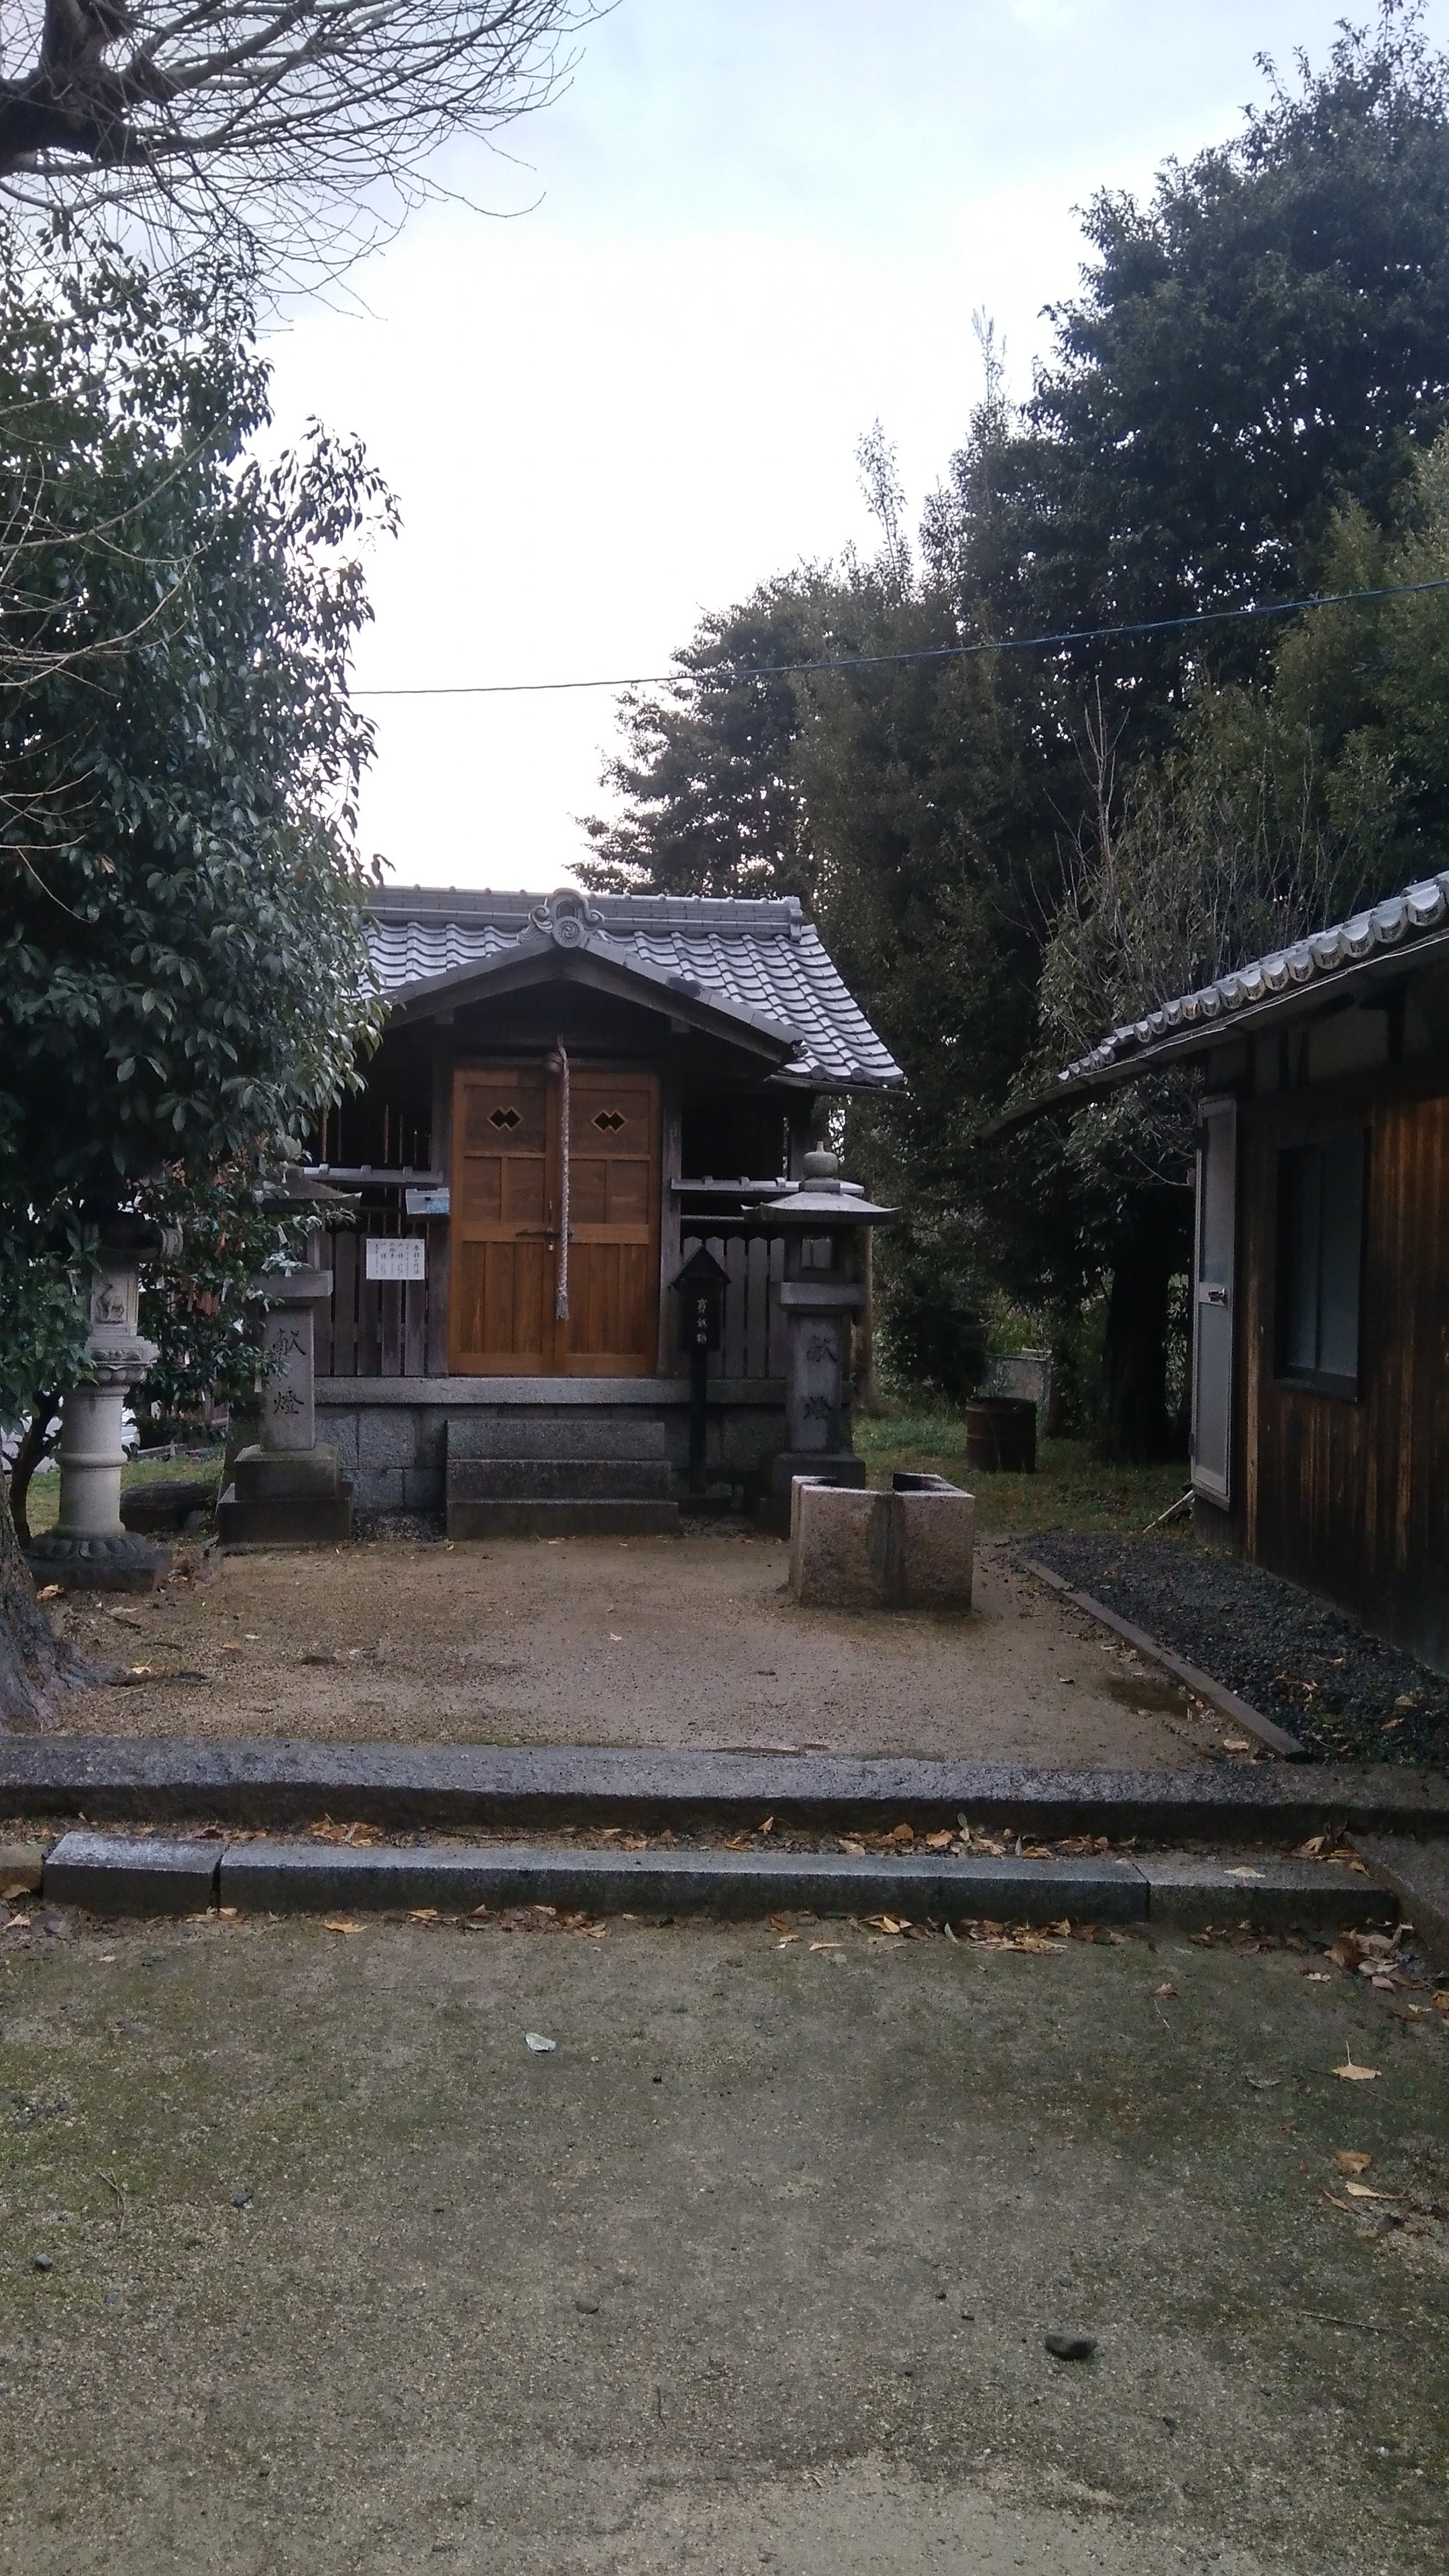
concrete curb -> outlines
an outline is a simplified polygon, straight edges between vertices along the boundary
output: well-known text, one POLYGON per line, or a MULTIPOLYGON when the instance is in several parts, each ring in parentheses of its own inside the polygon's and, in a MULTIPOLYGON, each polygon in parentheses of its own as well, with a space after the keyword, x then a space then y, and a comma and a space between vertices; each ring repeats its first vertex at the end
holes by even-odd
POLYGON ((975 1825, 1057 1839, 1079 1832, 1169 1842, 1297 1842, 1326 1829, 1449 1836, 1449 1776, 1391 1765, 1204 1766, 1179 1771, 1067 1770, 933 1761, 565 1747, 423 1746, 257 1739, 0 1737, 0 1815, 77 1817, 93 1824, 203 1822, 265 1830, 308 1824, 326 1813, 391 1829, 556 1828, 565 1823, 664 1826, 757 1824, 766 1814, 809 1830, 950 1825, 964 1812, 975 1825))
POLYGON ((1020 1564, 1048 1587, 1113 1632, 1172 1675, 1196 1696, 1205 1700, 1281 1758, 1296 1763, 1310 1759, 1307 1750, 1301 1742, 1217 1680, 1172 1651, 1088 1593, 1077 1589, 1034 1556, 1021 1556, 1020 1564))
POLYGON ((40 1892, 44 1901, 77 1904, 97 1913, 172 1914, 205 1911, 215 1904, 221 1843, 210 1839, 180 1840, 71 1833, 55 1846, 43 1863, 40 1892))
POLYGON ((1449 1840, 1425 1841, 1398 1835, 1357 1835, 1355 1844, 1372 1872, 1399 1898, 1406 1919, 1413 1924, 1417 1947, 1440 1968, 1449 1971, 1449 1840))
POLYGON ((229 1845, 201 1838, 176 1841, 72 1832, 57 1845, 45 1865, 42 1894, 104 1914, 197 1913, 219 1903, 244 1912, 312 1912, 336 1909, 472 1911, 480 1907, 547 1905, 594 1914, 700 1914, 739 1919, 786 1908, 827 1917, 889 1912, 911 1920, 989 1919, 1032 1923, 1157 1924, 1186 1931, 1247 1922, 1265 1928, 1326 1932, 1394 1917, 1395 1901, 1368 1878, 1326 1864, 1184 1860, 1034 1860, 978 1856, 948 1859, 775 1852, 565 1851, 543 1848, 349 1850, 259 1840, 229 1845))
POLYGON ((294 1910, 336 1905, 473 1907, 546 1903, 596 1914, 623 1911, 755 1916, 781 1906, 837 1915, 900 1910, 912 1918, 981 1915, 1045 1922, 1075 1913, 1084 1920, 1121 1923, 1145 1919, 1146 1892, 1139 1874, 1123 1862, 1038 1862, 989 1858, 953 1862, 919 1858, 857 1860, 842 1854, 634 1852, 562 1852, 521 1847, 464 1852, 303 1850, 284 1844, 249 1843, 224 1851, 219 1882, 221 1901, 252 1909, 294 1910))

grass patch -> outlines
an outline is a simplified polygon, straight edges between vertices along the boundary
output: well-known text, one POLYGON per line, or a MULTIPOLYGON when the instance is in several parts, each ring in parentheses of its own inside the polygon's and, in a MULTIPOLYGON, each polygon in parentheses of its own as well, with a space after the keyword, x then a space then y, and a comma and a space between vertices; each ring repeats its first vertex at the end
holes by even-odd
POLYGON ((968 1486, 977 1499, 977 1527, 986 1534, 1014 1535, 1061 1527, 1134 1536, 1185 1492, 1189 1476, 1185 1461, 1150 1468, 1104 1464, 1085 1440, 1061 1439, 1039 1442, 1037 1472, 1031 1475, 966 1470, 964 1417, 950 1406, 926 1409, 902 1407, 877 1418, 855 1417, 854 1440, 872 1486, 887 1486, 894 1470, 936 1473, 968 1486))
MULTIPOLYGON (((202 1481, 219 1491, 223 1456, 219 1449, 205 1458, 180 1457, 153 1464, 128 1459, 122 1470, 122 1493, 136 1485, 164 1481, 202 1481)), ((58 1518, 60 1475, 53 1472, 37 1475, 30 1484, 26 1515, 33 1535, 53 1528, 58 1518)))

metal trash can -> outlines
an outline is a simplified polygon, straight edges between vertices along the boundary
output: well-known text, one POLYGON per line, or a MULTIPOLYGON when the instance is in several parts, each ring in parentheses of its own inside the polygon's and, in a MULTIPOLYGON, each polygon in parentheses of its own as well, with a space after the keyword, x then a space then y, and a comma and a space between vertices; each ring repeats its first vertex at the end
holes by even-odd
POLYGON ((967 1467, 981 1471, 1036 1472, 1037 1409, 1029 1399, 1010 1397, 985 1397, 968 1401, 965 1410, 967 1467))

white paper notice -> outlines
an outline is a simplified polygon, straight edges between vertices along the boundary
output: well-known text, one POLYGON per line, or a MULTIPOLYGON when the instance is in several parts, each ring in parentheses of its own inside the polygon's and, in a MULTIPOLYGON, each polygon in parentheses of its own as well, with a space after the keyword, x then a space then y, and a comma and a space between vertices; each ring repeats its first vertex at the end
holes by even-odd
POLYGON ((365 1274, 368 1280, 385 1281, 423 1281, 426 1277, 426 1240, 422 1237, 392 1237, 368 1236, 365 1240, 365 1274))

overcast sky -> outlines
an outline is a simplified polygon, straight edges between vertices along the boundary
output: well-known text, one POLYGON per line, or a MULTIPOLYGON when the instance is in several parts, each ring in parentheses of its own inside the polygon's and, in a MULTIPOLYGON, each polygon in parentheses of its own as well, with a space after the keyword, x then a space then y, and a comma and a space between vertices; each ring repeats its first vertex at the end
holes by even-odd
MULTIPOLYGON (((896 446, 914 514, 960 440, 981 379, 970 316, 983 307, 1005 335, 1011 385, 1023 391, 1048 335, 1040 308, 1072 290, 1081 249, 1074 212, 1100 184, 1145 187, 1159 161, 1229 134, 1242 104, 1265 93, 1255 53, 1325 55, 1343 0, 1227 0, 1163 7, 1163 0, 623 0, 587 39, 568 95, 509 137, 512 162, 469 149, 444 164, 458 186, 507 220, 448 205, 427 208, 353 278, 358 310, 306 312, 274 346, 279 417, 289 430, 311 414, 360 433, 401 500, 403 533, 370 563, 376 619, 358 657, 358 686, 563 679, 659 672, 705 608, 727 605, 768 574, 868 537, 854 463, 856 441, 878 417, 896 446)), ((363 845, 391 861, 394 881, 545 889, 566 881, 584 844, 575 818, 600 807, 600 759, 613 734, 613 698, 599 694, 377 703, 378 757, 364 796, 363 845)), ((1432 0, 1430 26, 1449 35, 1449 0, 1432 0)))

